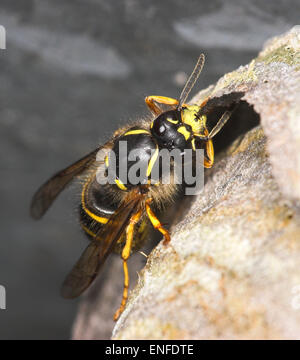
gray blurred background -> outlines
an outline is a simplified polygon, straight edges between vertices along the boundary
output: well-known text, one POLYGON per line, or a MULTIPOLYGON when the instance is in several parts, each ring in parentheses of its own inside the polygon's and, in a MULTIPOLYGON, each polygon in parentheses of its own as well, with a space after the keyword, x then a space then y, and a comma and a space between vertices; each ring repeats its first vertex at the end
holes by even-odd
MULTIPOLYGON (((251 0, 172 1, 116 0, 28 0, 24 1, 0 0, 0 24, 7 28, 7 50, 0 50, 0 161, 1 177, 0 198, 1 202, 0 283, 7 289, 7 310, 0 310, 0 339, 69 339, 78 302, 62 300, 59 295, 59 285, 87 243, 78 226, 76 213, 79 188, 73 187, 62 196, 40 222, 31 221, 28 212, 31 196, 40 184, 56 171, 68 165, 106 140, 119 125, 146 113, 144 96, 154 94, 177 97, 200 52, 206 53, 206 64, 197 90, 214 82, 221 76, 254 58, 266 39, 287 30, 299 22, 300 0, 255 1, 251 0)), ((108 338, 113 325, 111 319, 121 295, 122 275, 121 266, 112 267, 114 257, 108 264, 100 281, 103 289, 103 338, 108 338)), ((137 262, 141 267, 144 260, 140 254, 137 262)))

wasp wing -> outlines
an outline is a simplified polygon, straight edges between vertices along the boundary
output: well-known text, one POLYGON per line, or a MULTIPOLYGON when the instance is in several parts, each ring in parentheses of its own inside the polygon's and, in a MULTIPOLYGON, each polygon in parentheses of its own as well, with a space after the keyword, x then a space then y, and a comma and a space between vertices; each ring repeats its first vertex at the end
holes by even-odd
POLYGON ((68 298, 70 299, 78 297, 84 290, 86 290, 96 277, 101 267, 112 250, 115 244, 125 230, 129 222, 132 215, 138 210, 145 195, 133 191, 111 217, 106 225, 100 229, 95 238, 85 250, 63 283, 61 293, 64 298, 68 298))
POLYGON ((33 197, 31 204, 30 210, 31 216, 35 219, 40 219, 46 212, 56 198, 60 193, 74 178, 82 173, 96 161, 96 156, 97 152, 108 145, 108 143, 101 147, 96 149, 66 168, 58 172, 39 188, 33 197))

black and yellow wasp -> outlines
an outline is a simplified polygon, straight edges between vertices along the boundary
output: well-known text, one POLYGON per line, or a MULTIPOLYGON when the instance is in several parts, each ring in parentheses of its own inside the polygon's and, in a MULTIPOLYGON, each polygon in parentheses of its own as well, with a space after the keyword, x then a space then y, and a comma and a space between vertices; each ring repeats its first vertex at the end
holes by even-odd
POLYGON ((122 302, 114 317, 115 321, 125 308, 128 295, 129 279, 127 261, 132 251, 136 250, 146 237, 149 223, 164 235, 164 244, 168 244, 170 240, 170 235, 155 215, 153 209, 159 210, 163 205, 173 199, 178 191, 178 187, 175 183, 167 184, 158 183, 152 184, 151 182, 134 184, 122 182, 116 171, 113 184, 99 184, 96 174, 100 167, 109 168, 109 153, 112 149, 119 160, 128 163, 128 170, 135 164, 118 151, 120 141, 127 141, 129 150, 137 150, 139 160, 146 163, 146 177, 150 178, 153 165, 157 160, 159 150, 164 149, 170 150, 176 148, 183 150, 187 148, 195 150, 200 147, 205 149, 204 168, 210 168, 214 162, 214 151, 212 139, 222 128, 231 115, 231 110, 226 110, 213 128, 209 133, 206 122, 207 118, 202 111, 211 99, 206 99, 201 105, 186 105, 186 100, 202 69, 205 57, 201 54, 194 69, 185 86, 178 100, 172 98, 160 96, 147 96, 145 101, 152 114, 149 118, 141 120, 116 131, 111 140, 93 151, 65 169, 56 174, 40 187, 33 198, 31 206, 31 214, 33 218, 38 219, 42 217, 58 195, 74 178, 80 177, 83 181, 80 209, 80 222, 83 229, 91 241, 72 270, 63 283, 62 296, 66 298, 75 298, 88 288, 95 278, 108 255, 114 250, 119 249, 123 260, 124 276, 124 288, 122 302), (107 153, 105 160, 99 163, 96 158, 99 149, 107 153))

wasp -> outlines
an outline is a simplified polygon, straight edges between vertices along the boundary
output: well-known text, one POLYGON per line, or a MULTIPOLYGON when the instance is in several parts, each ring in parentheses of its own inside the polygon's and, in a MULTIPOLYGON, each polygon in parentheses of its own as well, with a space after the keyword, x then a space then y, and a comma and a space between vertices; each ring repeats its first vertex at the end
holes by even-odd
POLYGON ((61 293, 64 298, 75 298, 82 294, 91 284, 98 274, 101 267, 110 253, 114 250, 119 250, 123 261, 124 279, 124 286, 121 304, 113 317, 116 321, 124 309, 128 298, 129 276, 127 262, 132 252, 138 249, 147 236, 148 230, 151 225, 163 235, 165 246, 170 242, 170 233, 159 220, 156 214, 162 204, 167 203, 177 195, 178 187, 173 183, 167 184, 146 182, 134 183, 122 181, 116 169, 112 183, 100 184, 97 180, 97 171, 101 169, 108 170, 110 165, 109 155, 112 150, 120 163, 126 163, 129 170, 135 165, 135 161, 129 161, 125 154, 121 154, 119 145, 121 141, 126 141, 129 149, 137 151, 137 157, 145 166, 145 179, 150 179, 153 167, 158 160, 158 152, 162 149, 179 149, 183 152, 187 147, 193 151, 200 147, 205 149, 204 168, 210 168, 214 163, 214 149, 212 139, 223 127, 231 115, 232 110, 226 110, 210 132, 207 126, 207 116, 203 114, 202 109, 210 102, 209 98, 200 104, 188 105, 186 101, 189 94, 200 74, 204 65, 205 57, 201 54, 192 73, 186 83, 178 100, 173 98, 161 96, 146 96, 145 101, 151 113, 147 118, 128 125, 116 131, 110 140, 71 165, 57 173, 39 188, 32 199, 31 208, 31 214, 33 218, 40 219, 45 213, 59 194, 74 178, 83 178, 83 183, 79 210, 81 227, 90 240, 89 244, 63 283, 61 293), (97 155, 100 150, 106 154, 103 161, 97 161, 97 155))

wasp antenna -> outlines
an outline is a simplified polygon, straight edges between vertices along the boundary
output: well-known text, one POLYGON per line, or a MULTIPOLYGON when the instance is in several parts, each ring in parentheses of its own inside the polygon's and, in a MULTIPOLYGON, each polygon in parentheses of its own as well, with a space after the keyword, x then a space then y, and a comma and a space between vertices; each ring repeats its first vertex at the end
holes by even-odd
POLYGON ((189 94, 198 78, 201 73, 205 60, 205 56, 202 52, 199 57, 195 67, 192 73, 186 83, 182 91, 179 99, 179 103, 177 109, 180 110, 182 106, 185 102, 189 94))
POLYGON ((238 104, 234 104, 230 106, 230 108, 226 111, 225 111, 214 127, 210 132, 208 136, 209 139, 213 138, 223 127, 227 122, 236 108, 237 108, 238 104))

